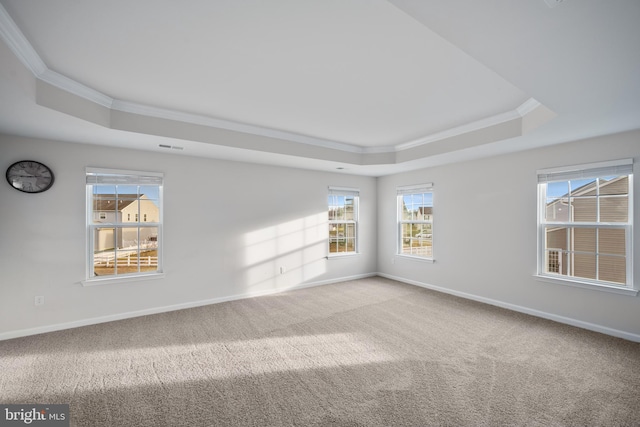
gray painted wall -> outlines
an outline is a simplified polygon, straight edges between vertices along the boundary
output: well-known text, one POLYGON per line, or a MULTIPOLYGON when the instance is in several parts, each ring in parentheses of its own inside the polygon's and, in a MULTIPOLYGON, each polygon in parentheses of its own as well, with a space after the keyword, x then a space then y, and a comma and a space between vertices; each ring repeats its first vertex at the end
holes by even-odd
MULTIPOLYGON (((640 250, 640 211, 638 191, 640 187, 640 132, 636 131, 483 159, 383 177, 378 179, 378 271, 386 276, 515 309, 633 339, 640 339, 640 298, 560 285, 536 280, 536 237, 537 169, 627 158, 635 158, 634 240, 637 254, 640 250), (434 182, 434 264, 395 256, 396 244, 396 186, 420 183, 434 182)), ((634 267, 636 285, 640 278, 640 257, 636 256, 634 267)))
POLYGON ((39 160, 53 168, 55 185, 43 194, 27 194, 16 191, 5 183, 0 186, 0 337, 4 338, 123 317, 287 289, 295 286, 324 283, 376 272, 377 246, 376 178, 317 172, 79 144, 28 139, 0 134, 0 165, 4 171, 13 162, 25 159, 39 160), (79 284, 85 275, 85 170, 86 166, 163 172, 165 176, 164 195, 164 279, 86 287, 79 284), (360 255, 327 260, 327 186, 355 187, 361 190, 360 223, 360 255), (36 295, 45 295, 45 305, 36 307, 33 300, 36 295))

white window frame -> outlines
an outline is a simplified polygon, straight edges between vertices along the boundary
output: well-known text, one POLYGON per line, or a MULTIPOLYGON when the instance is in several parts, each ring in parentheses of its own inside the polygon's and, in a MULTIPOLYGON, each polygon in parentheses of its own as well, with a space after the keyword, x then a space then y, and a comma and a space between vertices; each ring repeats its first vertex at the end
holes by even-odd
POLYGON ((435 247, 434 242, 434 230, 433 211, 435 208, 435 201, 433 202, 432 211, 432 218, 429 220, 405 220, 403 217, 403 197, 407 195, 416 194, 423 194, 430 193, 434 199, 434 188, 433 183, 427 183, 423 184, 402 186, 397 187, 397 195, 396 199, 397 213, 397 237, 396 241, 397 245, 396 252, 396 256, 434 263, 435 259, 434 251, 435 247), (418 224, 422 225, 431 224, 431 240, 432 244, 431 249, 431 256, 425 256, 414 254, 407 254, 402 252, 403 246, 403 241, 402 228, 403 224, 418 224))
MULTIPOLYGON (((628 159, 538 170, 537 249, 537 278, 543 281, 634 296, 638 294, 638 287, 634 284, 633 273, 633 181, 633 159, 628 159), (546 271, 547 261, 547 251, 554 248, 546 248, 546 236, 545 228, 550 226, 556 226, 565 228, 611 229, 621 229, 625 230, 626 284, 620 284, 613 282, 585 278, 546 271), (592 178, 599 178, 617 175, 628 175, 628 222, 599 222, 600 213, 598 208, 596 222, 575 221, 570 219, 565 221, 552 221, 546 219, 547 193, 546 195, 547 183, 592 178)), ((599 185, 596 185, 596 200, 599 200, 599 185)), ((597 260, 600 255, 596 245, 595 254, 597 260)), ((568 263, 575 252, 570 250, 571 254, 568 263)), ((596 273, 599 266, 596 260, 596 273)))
POLYGON ((355 188, 341 187, 330 187, 328 189, 328 212, 331 206, 330 199, 333 196, 352 196, 354 200, 354 218, 351 220, 343 219, 345 220, 334 220, 328 219, 328 223, 329 227, 336 226, 340 224, 349 224, 353 225, 355 234, 354 239, 354 250, 346 252, 331 252, 331 247, 332 241, 330 233, 328 239, 328 258, 357 255, 359 252, 359 209, 360 205, 359 200, 359 189, 355 188))
MULTIPOLYGON (((163 227, 163 174, 158 172, 147 172, 117 169, 95 168, 89 166, 86 170, 86 237, 87 241, 86 256, 86 278, 81 283, 86 286, 100 285, 150 279, 164 278, 162 263, 163 243, 162 233, 163 227), (147 222, 143 224, 139 221, 133 222, 120 220, 120 222, 107 224, 116 228, 127 228, 135 224, 139 227, 157 227, 158 232, 157 239, 158 263, 156 271, 121 274, 110 276, 95 276, 94 269, 94 249, 95 229, 105 227, 106 223, 98 223, 94 221, 93 202, 93 187, 100 184, 115 185, 147 185, 158 186, 159 221, 155 222, 147 222)), ((139 212, 135 215, 139 217, 139 212)))

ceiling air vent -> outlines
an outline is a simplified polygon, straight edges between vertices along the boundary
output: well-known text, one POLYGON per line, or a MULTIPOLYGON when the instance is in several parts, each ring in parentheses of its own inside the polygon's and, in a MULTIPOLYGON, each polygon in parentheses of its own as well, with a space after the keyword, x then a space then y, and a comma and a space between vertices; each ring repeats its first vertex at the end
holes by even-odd
POLYGON ((182 150, 185 148, 183 147, 178 146, 174 146, 163 144, 159 144, 160 149, 161 148, 170 149, 178 150, 182 150))

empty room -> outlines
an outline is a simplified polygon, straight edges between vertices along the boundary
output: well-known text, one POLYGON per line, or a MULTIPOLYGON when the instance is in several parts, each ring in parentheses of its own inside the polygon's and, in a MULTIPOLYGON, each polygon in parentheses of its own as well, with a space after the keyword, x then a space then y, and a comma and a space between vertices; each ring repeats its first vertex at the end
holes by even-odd
POLYGON ((0 0, 0 163, 5 175, 0 191, 0 425, 123 426, 640 426, 640 27, 640 3, 636 0, 453 0, 184 0, 0 0))

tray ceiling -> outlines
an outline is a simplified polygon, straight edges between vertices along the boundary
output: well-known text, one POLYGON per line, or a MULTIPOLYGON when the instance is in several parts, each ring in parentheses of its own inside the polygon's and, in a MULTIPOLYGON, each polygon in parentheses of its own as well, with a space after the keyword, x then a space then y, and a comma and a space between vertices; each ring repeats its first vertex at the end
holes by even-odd
POLYGON ((614 2, 603 17, 599 1, 563 2, 551 9, 544 1, 457 2, 357 0, 314 1, 150 0, 75 1, 71 0, 32 1, 0 0, 1 68, 0 132, 151 150, 179 147, 173 153, 331 170, 341 166, 349 173, 375 175, 638 128, 640 60, 634 52, 640 33, 636 25, 640 7, 633 1, 614 2), (28 91, 17 89, 31 79, 36 83, 28 91), (582 127, 575 126, 584 118, 591 121, 582 127))

